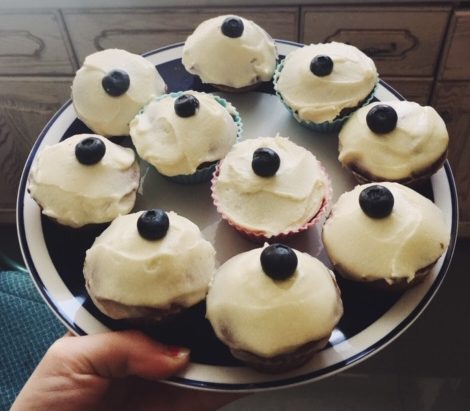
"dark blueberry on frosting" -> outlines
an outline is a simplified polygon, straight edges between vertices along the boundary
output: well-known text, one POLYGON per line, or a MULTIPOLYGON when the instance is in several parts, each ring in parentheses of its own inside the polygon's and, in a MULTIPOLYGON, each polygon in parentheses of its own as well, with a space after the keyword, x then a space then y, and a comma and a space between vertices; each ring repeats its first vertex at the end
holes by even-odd
POLYGON ((278 154, 274 150, 264 147, 262 147, 255 150, 253 154, 252 163, 252 168, 255 173, 259 176, 264 177, 270 177, 274 175, 278 171, 280 164, 280 159, 278 154))
POLYGON ((389 132, 393 130, 396 126, 398 118, 396 111, 390 106, 385 104, 379 104, 372 107, 367 114, 366 119, 367 124, 371 131, 378 134, 384 134, 389 132))
POLYGON ((130 79, 128 73, 123 70, 116 69, 111 71, 104 76, 102 80, 102 86, 107 94, 113 97, 117 97, 125 93, 129 89, 130 83, 130 79))
POLYGON ((75 145, 75 155, 77 159, 81 164, 86 165, 92 165, 98 163, 103 157, 106 151, 106 147, 103 141, 98 138, 94 137, 88 137, 84 139, 75 145))
POLYGON ((199 103, 198 99, 194 96, 189 94, 184 94, 175 99, 174 106, 175 111, 178 116, 184 118, 189 117, 194 115, 199 107, 199 103))
POLYGON ((166 234, 168 230, 169 226, 169 219, 167 214, 161 209, 157 208, 146 211, 140 215, 137 221, 137 228, 140 235, 144 238, 148 240, 155 240, 163 238, 166 234))
POLYGON ((236 38, 241 37, 242 34, 244 30, 244 24, 242 20, 238 17, 227 17, 223 22, 221 28, 223 34, 228 37, 232 38, 236 38))
POLYGON ((325 55, 316 55, 312 60, 310 64, 310 68, 311 72, 317 76, 321 77, 329 75, 333 69, 333 60, 329 56, 325 55))
POLYGON ((296 270, 298 262, 297 256, 291 248, 285 245, 276 243, 264 248, 261 254, 260 259, 261 265, 264 272, 267 275, 271 278, 277 280, 283 280, 289 278, 296 270))
POLYGON ((369 217, 378 219, 386 217, 391 214, 394 203, 394 197, 390 190, 381 185, 372 185, 362 190, 359 196, 359 204, 364 213, 369 217))

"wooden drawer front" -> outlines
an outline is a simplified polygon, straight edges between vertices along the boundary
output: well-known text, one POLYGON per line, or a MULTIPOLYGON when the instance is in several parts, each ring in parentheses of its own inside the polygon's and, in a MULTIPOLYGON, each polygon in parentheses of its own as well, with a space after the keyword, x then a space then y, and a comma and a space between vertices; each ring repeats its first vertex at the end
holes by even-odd
POLYGON ((446 80, 470 80, 470 10, 465 11, 460 11, 456 12, 451 23, 450 34, 448 38, 447 56, 444 61, 442 78, 446 80))
MULTIPOLYGON (((0 78, 0 214, 12 214, 15 208, 18 185, 24 163, 36 138, 44 126, 61 105, 69 98, 71 78, 58 78, 53 80, 45 78, 24 78, 20 79, 8 78, 0 78)), ((0 222, 4 219, 0 216, 0 222)))
POLYGON ((388 7, 322 8, 303 8, 301 23, 300 35, 301 41, 308 44, 313 43, 336 41, 355 45, 373 58, 381 76, 433 76, 445 30, 449 14, 449 9, 444 7, 436 7, 421 9, 406 7, 388 7))
POLYGON ((459 196, 459 202, 460 220, 470 227, 470 167, 469 163, 470 155, 470 106, 468 103, 470 100, 470 82, 454 83, 449 83, 441 82, 437 84, 434 98, 433 105, 443 117, 446 122, 448 128, 450 140, 449 153, 449 158, 456 181, 457 189, 459 196))
POLYGON ((237 14, 253 20, 265 29, 272 37, 290 40, 297 40, 297 30, 298 12, 296 7, 263 9, 251 8, 208 9, 200 8, 191 10, 163 9, 137 9, 75 10, 64 11, 64 18, 69 31, 74 48, 81 63, 87 55, 99 50, 115 47, 122 48, 135 53, 141 53, 174 43, 184 41, 201 21, 222 14, 237 14))
POLYGON ((433 82, 433 78, 412 78, 390 77, 385 77, 384 80, 396 90, 404 97, 408 100, 417 102, 422 105, 428 105, 429 103, 432 90, 433 82))
POLYGON ((64 28, 59 14, 55 12, 16 13, 0 11, 0 75, 71 75, 75 70, 70 46, 67 42, 64 28))

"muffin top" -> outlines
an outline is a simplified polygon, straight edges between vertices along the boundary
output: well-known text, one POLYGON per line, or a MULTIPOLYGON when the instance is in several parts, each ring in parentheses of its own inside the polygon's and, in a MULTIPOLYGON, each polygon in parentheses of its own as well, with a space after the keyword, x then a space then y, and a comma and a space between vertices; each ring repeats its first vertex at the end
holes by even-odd
POLYGON ((134 205, 135 199, 135 193, 139 184, 139 167, 132 149, 122 147, 101 136, 92 134, 79 134, 66 139, 58 143, 45 147, 38 155, 31 168, 28 184, 28 190, 33 198, 42 208, 44 214, 56 220, 61 224, 77 227, 92 223, 102 223, 110 221, 119 215, 128 213, 134 205))
POLYGON ((289 53, 279 67, 280 71, 275 86, 277 92, 300 120, 311 121, 317 123, 333 120, 340 115, 343 109, 354 108, 363 102, 373 90, 378 80, 378 74, 374 62, 360 50, 353 46, 341 43, 332 42, 321 44, 311 44, 295 50, 289 53))
POLYGON ((330 194, 329 181, 320 163, 311 152, 282 136, 249 139, 235 144, 220 165, 219 174, 213 183, 212 189, 215 203, 221 214, 239 226, 253 232, 258 232, 268 237, 296 230, 311 220, 323 206, 330 194), (277 169, 271 168, 277 164, 277 169))
POLYGON ((215 268, 215 251, 211 244, 203 238, 199 228, 189 220, 171 211, 167 213, 158 210, 141 211, 116 218, 106 230, 96 239, 91 248, 87 250, 84 267, 84 273, 87 287, 95 298, 106 299, 126 305, 165 308, 169 308, 173 304, 188 307, 204 299, 215 268), (162 215, 167 215, 166 232, 160 220, 165 219, 162 215), (142 224, 138 220, 148 220, 142 224), (138 228, 138 224, 146 226, 138 228))
POLYGON ((237 16, 223 15, 203 21, 186 40, 183 50, 182 62, 187 71, 200 77, 202 82, 238 88, 245 87, 263 81, 269 81, 272 77, 276 66, 277 52, 273 39, 258 25, 252 21, 237 16))
POLYGON ((153 100, 133 119, 130 125, 130 135, 139 155, 151 164, 161 173, 168 176, 193 174, 201 164, 221 160, 230 149, 237 139, 239 117, 235 108, 224 100, 214 95, 193 91, 187 91, 183 93, 168 94, 153 100))
POLYGON ((262 251, 279 245, 275 244, 269 247, 258 248, 235 256, 223 264, 217 271, 211 284, 207 298, 207 316, 218 337, 232 348, 244 350, 265 357, 270 357, 292 351, 309 342, 328 337, 342 315, 343 309, 339 291, 332 272, 321 262, 308 254, 289 249, 294 254, 295 266, 288 262, 290 272, 282 273, 284 278, 276 279, 271 271, 270 263, 277 267, 281 264, 274 258, 266 263, 266 253, 262 251), (262 266, 262 252, 264 257, 262 266))
POLYGON ((137 113, 152 97, 165 93, 166 85, 153 64, 141 56, 119 49, 107 49, 87 56, 81 68, 77 71, 72 84, 72 101, 78 117, 94 132, 108 137, 112 136, 129 135, 129 123, 137 113))
POLYGON ((432 107, 419 105, 418 103, 406 101, 373 102, 355 112, 343 127, 339 134, 339 160, 344 166, 356 168, 359 173, 364 170, 376 179, 397 181, 420 175, 445 156, 449 139, 445 123, 439 115, 432 107))
POLYGON ((449 231, 441 211, 433 202, 410 188, 397 183, 382 182, 378 184, 358 185, 352 190, 341 195, 332 209, 331 214, 324 225, 322 236, 326 250, 333 264, 340 267, 341 272, 356 280, 365 281, 384 280, 390 284, 403 278, 410 282, 415 277, 416 272, 431 265, 443 254, 449 243, 449 231))

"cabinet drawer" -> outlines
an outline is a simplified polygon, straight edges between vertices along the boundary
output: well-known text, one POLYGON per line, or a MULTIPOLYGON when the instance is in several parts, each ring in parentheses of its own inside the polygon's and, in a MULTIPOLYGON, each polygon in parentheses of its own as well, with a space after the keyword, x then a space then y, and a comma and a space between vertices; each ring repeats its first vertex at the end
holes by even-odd
POLYGON ((75 70, 74 63, 63 24, 59 14, 55 11, 17 12, 0 11, 0 75, 71 75, 75 70))
POLYGON ((26 77, 21 79, 7 78, 1 77, 0 82, 0 222, 14 222, 14 214, 18 184, 25 161, 35 140, 43 127, 57 110, 70 96, 70 90, 71 78, 57 78, 53 80, 49 78, 30 78, 26 77))
POLYGON ((99 50, 114 47, 122 48, 135 53, 141 53, 174 43, 184 41, 201 21, 222 14, 237 14, 250 19, 254 21, 266 30, 272 37, 290 40, 297 40, 298 9, 294 7, 281 7, 268 9, 254 8, 240 8, 208 9, 204 8, 190 9, 138 9, 64 10, 64 17, 75 50, 81 63, 87 55, 99 50))
POLYGON ((381 76, 433 76, 444 35, 450 11, 449 7, 427 7, 425 8, 404 7, 307 7, 302 9, 300 35, 302 43, 314 43, 336 41, 354 45, 362 50, 374 60, 381 76))
POLYGON ((470 10, 465 11, 459 11, 453 16, 449 31, 450 34, 448 38, 447 51, 447 55, 444 60, 443 67, 442 78, 445 80, 470 80, 470 10))
POLYGON ((462 226, 467 228, 467 235, 470 235, 470 201, 470 168, 469 164, 470 154, 470 106, 467 101, 470 101, 470 82, 439 82, 436 87, 435 94, 433 98, 433 105, 443 117, 446 122, 448 128, 450 141, 449 150, 449 159, 456 182, 459 199, 459 207, 460 219, 462 226))
POLYGON ((391 77, 384 77, 383 80, 385 81, 401 94, 404 97, 408 100, 417 102, 422 105, 428 105, 429 103, 433 85, 433 78, 413 78, 391 77))

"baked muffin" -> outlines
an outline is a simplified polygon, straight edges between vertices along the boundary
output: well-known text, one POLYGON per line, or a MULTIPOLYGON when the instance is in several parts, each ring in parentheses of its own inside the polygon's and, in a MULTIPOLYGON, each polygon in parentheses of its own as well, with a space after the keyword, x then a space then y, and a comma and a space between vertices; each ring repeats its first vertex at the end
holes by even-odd
POLYGON ((328 43, 312 44, 295 50, 289 53, 284 60, 279 63, 274 78, 274 86, 278 95, 297 121, 317 131, 324 132, 338 131, 349 114, 370 100, 378 81, 378 75, 374 62, 360 50, 353 46, 341 43, 332 42, 328 43))
POLYGON ((31 196, 42 209, 42 213, 61 224, 75 228, 91 224, 107 223, 120 215, 129 213, 134 205, 139 184, 140 172, 135 154, 132 149, 120 146, 101 136, 92 134, 79 134, 66 139, 58 143, 45 147, 37 156, 31 168, 28 183, 28 190, 31 196))
POLYGON ((397 183, 382 182, 377 184, 358 185, 352 190, 341 195, 336 203, 323 227, 322 238, 325 249, 336 271, 346 278, 355 281, 366 283, 390 290, 404 290, 424 279, 448 246, 450 234, 441 210, 428 199, 410 188, 397 183))
POLYGON ((339 160, 341 164, 352 172, 359 182, 392 181, 404 184, 414 184, 429 177, 441 167, 446 158, 449 138, 445 123, 436 111, 431 107, 408 101, 389 101, 372 103, 356 111, 346 123, 339 134, 339 160))
POLYGON ((77 71, 72 84, 71 92, 73 105, 79 119, 83 121, 93 132, 107 137, 129 135, 129 123, 138 112, 151 98, 163 94, 166 89, 166 85, 153 64, 143 57, 120 49, 107 49, 87 56, 81 68, 77 71))
POLYGON ((182 62, 187 71, 200 77, 202 82, 211 84, 224 91, 231 92, 243 92, 255 88, 262 82, 271 80, 276 66, 277 50, 273 39, 258 25, 252 21, 235 15, 223 15, 203 21, 186 40, 183 50, 182 62))
POLYGON ((297 251, 281 244, 274 244, 267 247, 259 248, 234 256, 218 269, 211 284, 207 297, 207 316, 218 338, 229 347, 233 355, 250 366, 265 372, 281 372, 300 366, 311 358, 313 354, 327 345, 331 334, 343 313, 343 306, 334 275, 323 263, 308 254, 297 251))
POLYGON ((139 155, 153 166, 163 175, 181 183, 196 183, 210 180, 215 167, 215 163, 224 157, 236 141, 242 130, 241 120, 235 108, 225 100, 215 95, 192 91, 168 94, 153 100, 132 120, 130 127, 130 135, 139 155))
POLYGON ((328 206, 331 196, 331 186, 330 181, 323 167, 311 152, 284 137, 276 136, 244 140, 234 145, 214 174, 212 185, 212 196, 218 211, 225 220, 243 234, 256 241, 275 241, 305 230, 318 222, 328 206))
POLYGON ((173 212, 166 213, 159 208, 130 214, 116 218, 106 230, 96 239, 91 248, 87 250, 83 269, 86 282, 86 289, 98 309, 113 319, 124 319, 137 323, 149 325, 168 319, 174 316, 204 299, 215 268, 215 251, 211 244, 203 238, 198 227, 187 219, 173 212))

